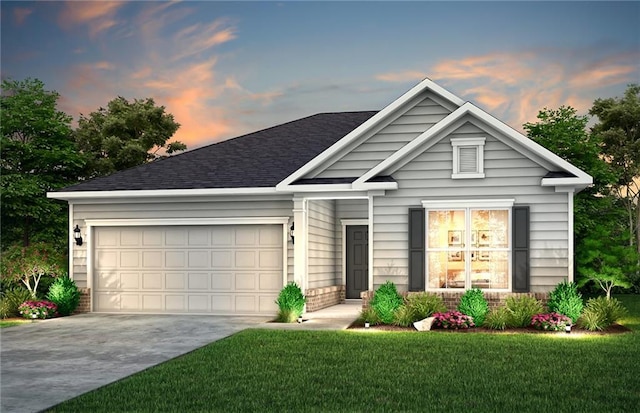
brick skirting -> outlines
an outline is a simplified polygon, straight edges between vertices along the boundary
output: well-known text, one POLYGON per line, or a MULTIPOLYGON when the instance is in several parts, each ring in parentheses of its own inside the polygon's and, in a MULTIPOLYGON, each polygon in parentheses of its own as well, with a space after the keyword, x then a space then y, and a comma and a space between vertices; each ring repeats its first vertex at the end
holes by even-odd
POLYGON ((85 313, 90 312, 91 304, 91 294, 89 288, 79 288, 81 295, 79 304, 77 308, 74 312, 74 314, 85 313))
POLYGON ((306 290, 305 294, 306 300, 306 311, 311 312, 335 305, 345 302, 345 285, 340 285, 338 286, 334 286, 310 289, 306 290))
MULTIPOLYGON (((490 309, 504 305, 508 297, 513 296, 515 297, 525 295, 531 296, 541 301, 544 306, 546 306, 548 301, 548 293, 522 293, 500 292, 484 292, 484 297, 488 302, 490 309)), ((443 298, 444 303, 448 310, 456 310, 464 291, 457 291, 455 292, 435 292, 433 293, 443 298)), ((365 291, 361 293, 363 309, 368 307, 370 302, 373 297, 375 291, 365 291)), ((411 292, 401 294, 404 296, 417 293, 411 292)))

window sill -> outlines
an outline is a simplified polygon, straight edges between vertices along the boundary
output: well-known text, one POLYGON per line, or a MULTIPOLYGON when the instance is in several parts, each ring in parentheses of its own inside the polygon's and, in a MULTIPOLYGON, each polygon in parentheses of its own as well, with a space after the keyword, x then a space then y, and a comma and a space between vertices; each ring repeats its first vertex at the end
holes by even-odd
POLYGON ((453 173, 451 177, 453 179, 480 179, 485 178, 485 174, 483 173, 453 173))

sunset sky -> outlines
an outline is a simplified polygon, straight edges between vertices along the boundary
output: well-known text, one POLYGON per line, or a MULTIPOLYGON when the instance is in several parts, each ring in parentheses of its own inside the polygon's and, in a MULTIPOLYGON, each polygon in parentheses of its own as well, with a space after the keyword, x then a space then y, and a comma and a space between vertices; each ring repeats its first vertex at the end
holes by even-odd
POLYGON ((37 78, 61 94, 60 109, 77 119, 80 113, 89 114, 119 95, 129 99, 152 97, 182 124, 175 137, 193 148, 320 112, 382 109, 426 76, 463 98, 472 102, 519 130, 523 122, 534 121, 539 109, 571 105, 584 115, 597 97, 621 96, 628 83, 640 83, 640 2, 165 2, 107 2, 89 1, 49 2, 1 1, 1 77, 14 79, 37 78))

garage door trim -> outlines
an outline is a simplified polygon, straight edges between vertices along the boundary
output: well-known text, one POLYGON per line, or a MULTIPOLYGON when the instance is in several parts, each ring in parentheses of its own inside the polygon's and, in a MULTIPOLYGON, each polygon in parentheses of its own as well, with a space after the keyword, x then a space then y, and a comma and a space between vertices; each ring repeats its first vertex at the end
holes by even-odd
MULTIPOLYGON (((204 226, 227 225, 282 225, 282 261, 283 265, 282 272, 282 285, 284 286, 287 281, 287 262, 288 224, 291 217, 247 217, 243 218, 181 218, 159 219, 117 219, 85 220, 86 229, 87 257, 87 285, 91 290, 93 296, 94 266, 94 253, 93 228, 98 227, 123 227, 146 226, 204 226)), ((94 312, 94 301, 92 298, 90 311, 94 312)))

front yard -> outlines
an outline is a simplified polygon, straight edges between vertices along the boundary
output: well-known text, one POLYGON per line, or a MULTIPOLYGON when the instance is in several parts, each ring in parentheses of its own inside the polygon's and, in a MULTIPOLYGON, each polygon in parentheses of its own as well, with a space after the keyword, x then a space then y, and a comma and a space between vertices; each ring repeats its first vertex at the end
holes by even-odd
POLYGON ((358 331, 315 332, 311 331, 247 330, 168 362, 56 406, 51 412, 176 411, 443 411, 555 411, 636 411, 640 402, 638 364, 640 357, 640 296, 619 296, 631 314, 623 321, 632 333, 609 335, 550 334, 418 333, 358 331))

